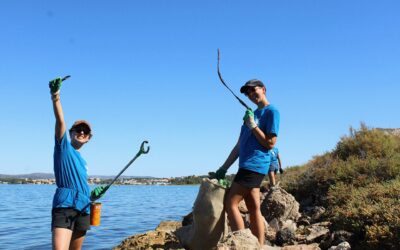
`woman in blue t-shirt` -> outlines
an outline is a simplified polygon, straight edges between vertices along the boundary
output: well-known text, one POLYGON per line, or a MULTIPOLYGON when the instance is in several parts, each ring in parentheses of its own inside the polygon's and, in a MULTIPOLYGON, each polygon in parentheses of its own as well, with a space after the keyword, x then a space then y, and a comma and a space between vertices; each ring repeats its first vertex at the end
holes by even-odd
POLYGON ((68 139, 65 121, 60 99, 60 89, 62 82, 61 78, 51 80, 49 84, 54 113, 56 121, 55 128, 54 171, 57 188, 53 198, 52 219, 51 230, 52 228, 52 241, 53 249, 81 249, 86 233, 90 228, 90 218, 89 211, 90 199, 96 199, 100 197, 102 186, 96 187, 91 193, 87 180, 88 177, 87 172, 86 162, 80 154, 80 149, 92 138, 91 127, 87 121, 82 120, 76 121, 69 130, 70 142, 68 139))
POLYGON ((216 172, 217 179, 222 179, 230 166, 239 158, 239 168, 226 199, 225 206, 232 231, 241 230, 245 228, 238 206, 240 202, 244 199, 250 215, 250 228, 253 234, 257 237, 260 244, 264 245, 264 221, 260 209, 260 186, 263 179, 266 174, 270 164, 270 158, 269 151, 276 143, 279 130, 279 122, 280 118, 279 111, 268 102, 266 95, 266 89, 263 83, 259 80, 254 79, 247 82, 241 87, 240 92, 246 95, 257 107, 256 111, 247 110, 243 119, 244 120, 238 141, 222 166, 216 172))

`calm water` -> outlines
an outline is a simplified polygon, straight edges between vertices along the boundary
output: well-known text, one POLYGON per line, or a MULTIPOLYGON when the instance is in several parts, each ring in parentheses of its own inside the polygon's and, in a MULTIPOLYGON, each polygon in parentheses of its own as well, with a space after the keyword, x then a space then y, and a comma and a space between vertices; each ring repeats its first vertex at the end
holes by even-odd
MULTIPOLYGON (((102 204, 101 225, 88 231, 84 244, 83 249, 109 249, 119 244, 122 240, 131 235, 155 229, 160 221, 169 220, 181 221, 182 217, 190 212, 200 186, 112 186, 101 200, 102 204)), ((56 185, 0 185, 0 249, 51 249, 51 230, 50 232, 52 199, 56 185)))

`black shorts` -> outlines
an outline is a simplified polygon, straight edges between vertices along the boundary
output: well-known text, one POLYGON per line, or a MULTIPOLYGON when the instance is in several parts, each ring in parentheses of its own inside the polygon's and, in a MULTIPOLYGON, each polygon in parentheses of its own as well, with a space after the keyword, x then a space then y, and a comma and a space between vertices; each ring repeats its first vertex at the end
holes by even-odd
POLYGON ((86 231, 90 229, 90 215, 88 214, 81 214, 78 210, 71 208, 53 208, 52 211, 52 231, 54 227, 55 228, 65 228, 69 229, 73 231, 86 231))
POLYGON ((244 169, 239 168, 239 170, 236 175, 233 181, 247 188, 259 188, 263 180, 265 175, 259 173, 244 169))

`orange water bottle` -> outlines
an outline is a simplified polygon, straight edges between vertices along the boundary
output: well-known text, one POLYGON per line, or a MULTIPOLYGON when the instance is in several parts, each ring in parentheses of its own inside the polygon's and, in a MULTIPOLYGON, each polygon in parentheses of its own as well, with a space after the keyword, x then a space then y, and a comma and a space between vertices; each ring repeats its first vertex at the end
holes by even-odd
POLYGON ((99 202, 92 202, 90 205, 90 222, 91 226, 98 226, 100 225, 101 213, 101 203, 99 202))

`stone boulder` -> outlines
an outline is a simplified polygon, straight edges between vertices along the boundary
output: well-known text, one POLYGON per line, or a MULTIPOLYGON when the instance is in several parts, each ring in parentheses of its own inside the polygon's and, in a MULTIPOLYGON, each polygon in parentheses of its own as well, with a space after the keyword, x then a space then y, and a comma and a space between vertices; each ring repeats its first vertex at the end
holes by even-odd
POLYGON ((317 223, 310 226, 306 228, 307 233, 306 240, 307 243, 318 242, 325 239, 326 238, 328 238, 330 231, 328 227, 330 226, 330 223, 328 222, 320 222, 322 223, 317 223))
POLYGON ((147 232, 142 234, 138 234, 130 237, 126 239, 118 246, 113 248, 113 250, 137 250, 160 249, 184 249, 173 232, 182 226, 181 222, 169 221, 165 221, 160 223, 156 230, 147 232))
POLYGON ((328 250, 350 250, 351 248, 350 244, 347 242, 343 242, 339 244, 340 245, 330 247, 328 250))
POLYGON ((315 244, 305 245, 306 244, 298 245, 286 246, 281 248, 281 250, 320 250, 320 247, 319 249, 318 244, 314 243, 315 244))
POLYGON ((292 195, 288 193, 282 188, 279 188, 273 191, 271 189, 266 195, 264 199, 261 204, 261 212, 264 217, 268 223, 275 219, 281 222, 284 222, 288 220, 296 221, 300 218, 301 214, 299 212, 299 204, 292 195))
POLYGON ((217 250, 256 250, 260 249, 260 246, 257 238, 251 233, 250 229, 245 229, 243 230, 242 230, 231 232, 222 240, 220 242, 217 246, 217 250))

